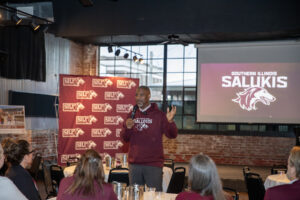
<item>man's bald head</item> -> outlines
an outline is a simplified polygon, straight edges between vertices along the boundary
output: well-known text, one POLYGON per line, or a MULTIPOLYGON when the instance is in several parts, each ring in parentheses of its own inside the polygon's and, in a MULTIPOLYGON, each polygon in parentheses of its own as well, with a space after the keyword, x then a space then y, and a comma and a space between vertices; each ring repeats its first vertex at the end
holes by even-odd
POLYGON ((150 103, 149 100, 150 102, 151 93, 149 87, 145 86, 141 86, 137 89, 136 94, 136 104, 137 104, 139 108, 143 109, 147 107, 150 103))

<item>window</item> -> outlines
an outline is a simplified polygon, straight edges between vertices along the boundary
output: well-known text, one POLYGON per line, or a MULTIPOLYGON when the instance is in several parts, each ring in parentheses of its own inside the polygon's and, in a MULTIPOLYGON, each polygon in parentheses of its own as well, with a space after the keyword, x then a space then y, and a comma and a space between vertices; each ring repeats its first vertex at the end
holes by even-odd
POLYGON ((177 114, 175 118, 175 122, 179 129, 198 129, 199 125, 195 123, 196 97, 196 58, 196 49, 193 44, 188 46, 176 45, 170 45, 166 46, 162 45, 150 45, 146 46, 124 46, 119 56, 115 56, 116 47, 113 48, 113 52, 109 53, 107 47, 100 47, 100 76, 115 76, 135 78, 140 78, 140 85, 147 85, 151 90, 151 101, 156 102, 161 109, 163 108, 163 102, 165 101, 169 105, 173 105, 177 106, 177 114), (143 55, 144 63, 135 62, 131 59, 135 54, 133 52, 143 55), (164 59, 166 59, 167 67, 166 65, 167 81, 166 86, 163 85, 164 69, 164 59), (166 87, 167 92, 164 100, 163 87, 166 87), (128 59, 122 57, 126 53, 130 53, 128 59), (165 47, 167 52, 167 58, 164 57, 165 47), (123 49, 128 49, 128 52, 123 49))

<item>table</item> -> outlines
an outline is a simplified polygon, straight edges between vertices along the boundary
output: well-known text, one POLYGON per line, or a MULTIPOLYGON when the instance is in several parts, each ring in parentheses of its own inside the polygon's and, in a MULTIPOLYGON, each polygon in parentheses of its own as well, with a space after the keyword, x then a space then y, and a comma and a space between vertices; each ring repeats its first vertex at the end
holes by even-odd
POLYGON ((271 187, 277 186, 278 185, 289 184, 290 182, 291 181, 287 178, 286 174, 276 174, 274 175, 269 175, 266 179, 264 185, 266 190, 271 187))
MULTIPOLYGON (((163 175, 162 186, 163 192, 166 192, 171 178, 172 174, 173 173, 171 168, 167 167, 163 167, 163 175)), ((76 166, 77 165, 73 165, 73 166, 66 167, 64 170, 64 174, 66 178, 67 177, 72 176, 75 170, 76 166)), ((106 182, 108 181, 108 177, 110 169, 103 165, 104 173, 105 174, 104 181, 106 182)))
MULTIPOLYGON (((177 194, 168 193, 162 192, 156 192, 155 195, 155 199, 153 200, 175 200, 177 195, 177 194)), ((54 198, 47 199, 50 200, 56 200, 56 197, 52 197, 54 198)))

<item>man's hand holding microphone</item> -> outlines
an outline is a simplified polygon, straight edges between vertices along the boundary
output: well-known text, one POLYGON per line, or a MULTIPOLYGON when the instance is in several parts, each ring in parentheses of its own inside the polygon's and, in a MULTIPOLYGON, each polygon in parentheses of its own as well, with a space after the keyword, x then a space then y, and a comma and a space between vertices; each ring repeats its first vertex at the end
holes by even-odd
POLYGON ((134 120, 133 120, 137 109, 138 107, 139 106, 135 105, 131 114, 131 117, 126 120, 126 125, 127 129, 131 129, 134 125, 134 120))

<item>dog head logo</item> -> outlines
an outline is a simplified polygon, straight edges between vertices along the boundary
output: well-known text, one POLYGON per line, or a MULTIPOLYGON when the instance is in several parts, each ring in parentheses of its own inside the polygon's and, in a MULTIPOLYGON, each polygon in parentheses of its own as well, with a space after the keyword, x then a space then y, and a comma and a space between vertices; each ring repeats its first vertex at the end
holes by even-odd
POLYGON ((270 102, 274 102, 276 99, 273 95, 268 92, 265 88, 257 87, 250 87, 241 92, 237 93, 237 98, 231 100, 234 102, 238 103, 242 109, 249 111, 253 110, 257 110, 256 106, 254 105, 259 102, 263 103, 265 105, 270 105, 270 102))
POLYGON ((91 129, 91 136, 94 137, 105 137, 111 134, 112 133, 110 129, 106 128, 101 128, 103 129, 91 129))
POLYGON ((114 83, 109 79, 93 79, 92 82, 92 87, 100 87, 107 88, 107 87, 112 85, 114 83))
POLYGON ((131 104, 117 104, 116 107, 116 112, 121 113, 128 113, 132 111, 133 109, 133 105, 131 104))
POLYGON ((109 91, 110 92, 105 92, 104 95, 105 100, 120 100, 120 99, 125 97, 123 93, 119 91, 115 92, 111 92, 109 91))
POLYGON ((73 129, 62 129, 62 137, 79 137, 79 136, 84 134, 84 131, 80 128, 77 128, 73 129))
POLYGON ((76 91, 76 99, 90 99, 94 98, 98 96, 96 92, 93 90, 89 90, 85 91, 76 91))
POLYGON ((136 83, 134 81, 130 80, 117 80, 117 88, 130 89, 131 89, 131 88, 136 86, 136 83))
POLYGON ((104 141, 103 144, 103 149, 120 149, 118 148, 123 146, 123 144, 120 140, 117 140, 113 141, 104 141))
POLYGON ((118 125, 123 122, 124 122, 124 119, 120 116, 105 116, 104 119, 104 124, 107 125, 118 125))
POLYGON ((77 87, 84 84, 85 82, 82 78, 76 77, 77 78, 69 77, 64 77, 63 80, 63 86, 75 86, 77 87))
POLYGON ((78 162, 79 158, 80 160, 81 155, 77 153, 75 154, 62 154, 61 157, 61 163, 68 163, 66 162, 73 163, 78 162))
POLYGON ((79 111, 84 109, 86 107, 81 103, 63 103, 63 111, 66 112, 79 112, 79 111))
POLYGON ((90 140, 89 142, 88 140, 88 149, 91 149, 96 147, 96 143, 94 141, 90 140))
POLYGON ((76 133, 77 136, 85 134, 84 133, 84 132, 81 128, 77 128, 75 129, 76 133))
POLYGON ((93 123, 97 122, 97 118, 95 116, 91 115, 87 116, 76 116, 76 124, 87 125, 91 125, 93 123))
POLYGON ((106 112, 112 109, 112 106, 110 104, 106 103, 104 104, 92 104, 92 112, 106 112))

